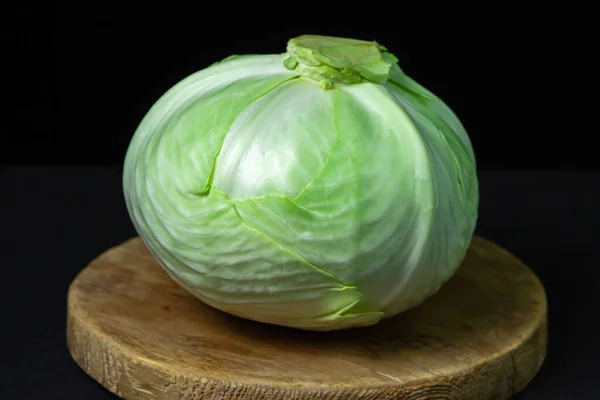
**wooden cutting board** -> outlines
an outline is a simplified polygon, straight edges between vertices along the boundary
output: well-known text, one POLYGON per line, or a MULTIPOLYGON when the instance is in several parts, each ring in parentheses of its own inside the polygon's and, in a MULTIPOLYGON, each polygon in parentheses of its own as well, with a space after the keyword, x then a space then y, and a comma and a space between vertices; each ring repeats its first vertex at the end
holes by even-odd
POLYGON ((67 342, 72 356, 79 366, 107 389, 125 399, 195 400, 200 399, 353 399, 471 399, 475 400, 506 399, 526 386, 539 370, 545 358, 547 342, 547 302, 543 286, 530 269, 503 248, 476 236, 464 262, 452 279, 435 295, 418 307, 371 327, 333 332, 307 332, 253 322, 228 315, 204 305, 174 283, 152 257, 140 239, 136 237, 102 254, 78 275, 69 289, 67 342))

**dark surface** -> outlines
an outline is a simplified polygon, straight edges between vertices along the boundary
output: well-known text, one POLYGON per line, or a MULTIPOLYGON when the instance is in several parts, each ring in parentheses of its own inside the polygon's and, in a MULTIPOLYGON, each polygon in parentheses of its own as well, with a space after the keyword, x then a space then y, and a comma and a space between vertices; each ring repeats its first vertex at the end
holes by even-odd
MULTIPOLYGON (((101 252, 135 235, 123 202, 120 170, 107 168, 5 168, 0 169, 0 209, 3 213, 2 240, 2 271, 0 302, 2 321, 0 353, 0 398, 4 400, 39 399, 117 399, 79 369, 70 357, 65 344, 65 317, 67 288, 74 276, 101 252)), ((597 379, 600 374, 597 360, 600 353, 598 307, 599 252, 597 240, 600 223, 600 172, 480 172, 481 197, 480 218, 477 233, 503 246, 527 263, 538 275, 546 287, 549 300, 549 350, 546 362, 539 374, 523 392, 514 397, 519 400, 544 399, 600 399, 597 379)))

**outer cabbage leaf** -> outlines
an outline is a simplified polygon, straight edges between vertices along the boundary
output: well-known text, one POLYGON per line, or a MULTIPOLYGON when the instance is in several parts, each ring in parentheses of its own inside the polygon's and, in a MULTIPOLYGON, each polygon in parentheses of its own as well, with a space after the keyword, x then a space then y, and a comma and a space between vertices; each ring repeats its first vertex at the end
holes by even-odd
POLYGON ((222 192, 212 187, 215 163, 226 135, 239 115, 257 100, 268 95, 280 85, 297 76, 282 68, 279 58, 268 56, 236 59, 213 67, 211 73, 192 77, 161 99, 141 124, 128 151, 125 164, 124 187, 128 209, 136 226, 148 247, 171 277, 204 302, 229 313, 261 321, 312 328, 361 325, 378 321, 382 313, 353 315, 347 311, 361 299, 361 294, 352 285, 344 285, 331 274, 309 263, 294 252, 245 224, 232 204, 222 192))

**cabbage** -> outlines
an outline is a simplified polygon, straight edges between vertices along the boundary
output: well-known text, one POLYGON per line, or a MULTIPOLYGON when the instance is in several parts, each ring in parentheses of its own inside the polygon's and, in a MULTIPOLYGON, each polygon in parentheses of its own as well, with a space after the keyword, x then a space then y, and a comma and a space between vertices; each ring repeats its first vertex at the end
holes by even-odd
POLYGON ((175 85, 152 106, 134 134, 125 157, 123 179, 124 196, 132 222, 151 253, 174 281, 206 304, 230 314, 260 322, 310 330, 331 330, 372 325, 422 303, 452 276, 464 258, 476 225, 479 193, 474 152, 465 128, 446 103, 401 71, 397 58, 376 42, 310 35, 290 39, 284 54, 232 56, 195 73, 175 85))

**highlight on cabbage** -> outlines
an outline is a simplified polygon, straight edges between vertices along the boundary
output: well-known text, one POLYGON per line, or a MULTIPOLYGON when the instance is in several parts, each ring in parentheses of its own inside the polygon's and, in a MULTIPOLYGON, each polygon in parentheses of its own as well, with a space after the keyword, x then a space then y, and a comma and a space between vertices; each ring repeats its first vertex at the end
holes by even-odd
POLYGON ((418 305, 440 288, 460 266, 471 240, 477 220, 479 197, 475 158, 470 138, 456 115, 442 100, 403 72, 396 57, 377 42, 311 35, 305 35, 289 40, 285 54, 233 56, 197 72, 175 85, 152 106, 133 136, 124 163, 123 185, 127 208, 135 228, 157 261, 177 283, 208 305, 227 313, 260 322, 311 330, 331 330, 371 325, 418 305))

